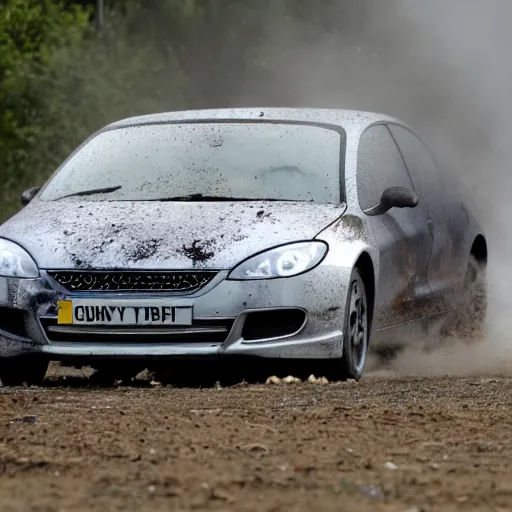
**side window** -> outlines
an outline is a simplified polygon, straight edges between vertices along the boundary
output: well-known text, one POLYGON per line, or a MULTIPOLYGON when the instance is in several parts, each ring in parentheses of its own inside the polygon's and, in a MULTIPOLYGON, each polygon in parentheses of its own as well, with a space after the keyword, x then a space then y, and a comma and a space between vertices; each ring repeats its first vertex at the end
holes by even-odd
POLYGON ((382 192, 389 187, 400 186, 412 188, 412 184, 406 166, 389 130, 385 125, 377 125, 366 130, 361 137, 359 145, 358 158, 357 180, 358 194, 360 206, 364 210, 371 208, 379 203, 382 192))
POLYGON ((397 125, 388 125, 402 153, 407 166, 414 182, 418 185, 420 192, 423 196, 428 196, 434 193, 441 186, 441 176, 431 154, 422 141, 409 130, 397 125))

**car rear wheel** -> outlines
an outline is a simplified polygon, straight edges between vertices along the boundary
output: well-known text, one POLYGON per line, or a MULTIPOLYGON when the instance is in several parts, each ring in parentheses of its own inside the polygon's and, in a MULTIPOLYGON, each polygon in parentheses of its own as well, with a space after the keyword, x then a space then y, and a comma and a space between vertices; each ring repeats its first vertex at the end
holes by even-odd
POLYGON ((462 291, 457 309, 456 318, 448 335, 469 341, 475 341, 483 338, 487 308, 486 265, 471 255, 469 259, 462 291))
POLYGON ((330 364, 331 371, 329 373, 330 378, 336 380, 344 380, 351 379, 360 380, 364 372, 367 356, 369 339, 370 315, 368 304, 368 298, 363 279, 359 270, 356 268, 352 271, 346 305, 344 327, 344 341, 343 354, 342 358, 330 364))
POLYGON ((4 386, 20 386, 24 384, 33 385, 41 385, 44 380, 49 363, 48 361, 39 359, 15 358, 0 359, 0 380, 4 386))

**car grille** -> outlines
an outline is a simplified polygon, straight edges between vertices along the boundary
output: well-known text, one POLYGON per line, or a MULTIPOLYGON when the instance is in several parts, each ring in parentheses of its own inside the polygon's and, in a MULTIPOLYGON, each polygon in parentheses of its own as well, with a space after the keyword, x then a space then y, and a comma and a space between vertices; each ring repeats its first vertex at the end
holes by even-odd
POLYGON ((49 342, 90 343, 185 343, 203 343, 215 345, 221 345, 227 338, 234 322, 232 318, 194 320, 193 325, 184 327, 148 327, 138 326, 134 327, 104 326, 86 326, 58 325, 55 317, 42 317, 40 321, 49 342))
POLYGON ((48 275, 70 292, 81 291, 87 292, 106 291, 162 291, 188 293, 199 290, 210 282, 217 273, 213 271, 189 272, 154 272, 148 271, 144 272, 124 271, 48 271, 48 275))

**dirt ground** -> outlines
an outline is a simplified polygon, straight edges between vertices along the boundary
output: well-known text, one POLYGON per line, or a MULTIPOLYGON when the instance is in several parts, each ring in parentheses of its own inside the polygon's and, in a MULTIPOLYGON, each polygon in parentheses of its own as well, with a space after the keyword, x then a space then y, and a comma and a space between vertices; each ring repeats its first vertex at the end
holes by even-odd
POLYGON ((67 376, 58 368, 41 388, 0 388, 0 511, 16 511, 117 510, 130 511, 145 510, 330 511, 357 510, 393 511, 512 510, 512 378, 500 377, 408 378, 372 373, 360 383, 252 385, 239 384, 230 387, 186 388, 153 385, 142 379, 128 387, 94 388, 84 376, 67 376))

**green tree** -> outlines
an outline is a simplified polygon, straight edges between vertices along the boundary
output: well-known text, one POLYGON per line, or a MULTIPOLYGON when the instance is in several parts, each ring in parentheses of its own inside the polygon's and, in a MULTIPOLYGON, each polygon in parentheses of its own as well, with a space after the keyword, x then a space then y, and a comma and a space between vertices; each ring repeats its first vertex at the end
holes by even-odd
POLYGON ((14 186, 24 182, 31 169, 27 166, 29 155, 45 128, 36 121, 42 106, 38 83, 49 75, 49 65, 56 49, 77 47, 82 40, 84 33, 88 29, 89 12, 74 6, 66 10, 62 3, 49 0, 7 0, 0 3, 0 167, 3 204, 12 202, 10 194, 14 186))

